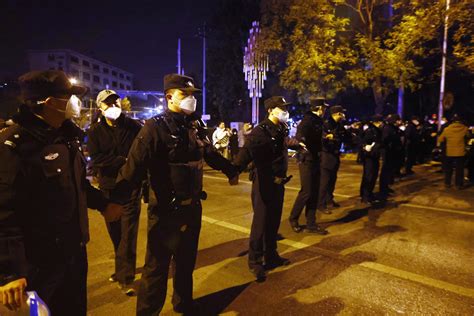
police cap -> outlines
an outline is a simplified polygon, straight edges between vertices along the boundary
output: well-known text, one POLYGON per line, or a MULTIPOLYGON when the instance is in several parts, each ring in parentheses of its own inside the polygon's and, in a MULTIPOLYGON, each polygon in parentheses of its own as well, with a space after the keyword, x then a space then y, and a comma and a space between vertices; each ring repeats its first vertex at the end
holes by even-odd
POLYGON ((25 100, 42 100, 51 97, 55 97, 67 95, 76 95, 80 96, 86 93, 88 89, 82 86, 72 84, 64 72, 56 70, 48 70, 46 71, 31 71, 19 77, 19 83, 21 90, 21 97, 25 100))
POLYGON ((201 90, 195 87, 195 84, 193 78, 188 76, 176 74, 174 73, 172 74, 168 74, 164 76, 164 90, 165 92, 171 89, 177 89, 188 92, 197 92, 201 91, 201 90))

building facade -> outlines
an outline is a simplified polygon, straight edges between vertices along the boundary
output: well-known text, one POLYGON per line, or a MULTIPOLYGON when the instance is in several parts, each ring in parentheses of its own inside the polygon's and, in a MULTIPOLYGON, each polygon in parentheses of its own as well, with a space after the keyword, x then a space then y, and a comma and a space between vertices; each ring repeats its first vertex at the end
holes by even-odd
POLYGON ((89 94, 94 97, 101 90, 107 88, 115 90, 133 90, 133 74, 122 69, 109 64, 68 49, 55 49, 53 50, 28 50, 27 53, 30 70, 62 70, 71 78, 77 79, 78 83, 89 88, 89 94))

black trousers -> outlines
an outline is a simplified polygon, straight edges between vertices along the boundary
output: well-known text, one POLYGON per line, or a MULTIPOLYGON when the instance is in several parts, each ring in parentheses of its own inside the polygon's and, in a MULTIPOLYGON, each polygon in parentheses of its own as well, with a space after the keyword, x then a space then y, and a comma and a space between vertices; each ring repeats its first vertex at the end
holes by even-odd
MULTIPOLYGON (((121 219, 114 222, 106 222, 108 232, 114 246, 115 258, 115 276, 118 282, 125 284, 129 284, 133 282, 135 278, 136 264, 136 254, 138 231, 139 221, 141 206, 141 188, 132 191, 130 198, 127 203, 123 205, 124 209, 121 219)), ((110 194, 110 190, 102 190, 107 198, 110 194)))
POLYGON ((417 143, 413 144, 407 145, 406 150, 405 172, 410 172, 412 171, 412 167, 416 164, 420 149, 419 143, 417 143))
POLYGON ((444 160, 444 168, 443 166, 445 177, 445 184, 447 185, 451 185, 451 180, 453 172, 453 167, 455 170, 455 185, 460 188, 463 184, 464 178, 464 167, 465 157, 450 157, 446 156, 444 160))
POLYGON ((168 274, 171 262, 173 262, 173 285, 174 289, 172 301, 174 306, 189 306, 193 300, 192 294, 193 290, 193 272, 196 260, 201 223, 202 208, 200 202, 196 202, 195 204, 181 207, 177 210, 159 213, 157 208, 153 207, 148 210, 148 236, 145 262, 137 298, 137 315, 159 315, 165 302, 167 290, 168 274))
POLYGON ((320 181, 319 194, 318 209, 322 209, 327 208, 328 203, 334 200, 334 193, 335 187, 337 180, 337 174, 340 166, 340 162, 339 157, 333 155, 329 157, 328 155, 329 159, 334 159, 334 162, 330 164, 325 164, 324 161, 321 165, 321 172, 320 181))
POLYGON ((253 211, 253 218, 251 228, 249 246, 249 267, 251 268, 256 265, 261 265, 264 258, 268 260, 278 255, 277 252, 277 236, 281 220, 284 197, 284 185, 274 184, 273 180, 262 182, 256 173, 252 186, 252 191, 251 195, 253 211))
POLYGON ((301 188, 295 200, 289 219, 292 221, 298 221, 303 209, 305 209, 306 222, 308 226, 315 224, 315 214, 317 206, 321 174, 320 169, 320 160, 306 160, 298 163, 300 176, 301 188))
POLYGON ((388 194, 389 190, 389 185, 393 183, 394 179, 394 174, 397 167, 397 157, 392 153, 386 153, 383 158, 382 165, 380 173, 380 177, 379 186, 380 192, 385 198, 388 194))
POLYGON ((73 316, 86 315, 87 307, 87 274, 88 268, 86 246, 78 246, 76 251, 65 256, 59 254, 53 258, 49 256, 45 260, 44 264, 33 265, 31 277, 28 278, 28 290, 36 291, 42 300, 46 303, 50 310, 52 316, 71 315, 73 316))
POLYGON ((378 176, 379 170, 379 157, 363 157, 363 174, 360 189, 360 195, 362 200, 368 202, 373 200, 374 196, 373 192, 375 187, 378 176))

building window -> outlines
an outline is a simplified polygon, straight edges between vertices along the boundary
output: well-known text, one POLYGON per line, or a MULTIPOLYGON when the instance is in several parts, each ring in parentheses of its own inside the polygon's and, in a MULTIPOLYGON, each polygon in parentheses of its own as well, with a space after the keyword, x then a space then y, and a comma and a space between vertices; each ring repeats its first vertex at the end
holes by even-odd
POLYGON ((109 73, 109 69, 104 67, 103 69, 103 73, 108 74, 109 73))
POLYGON ((60 66, 59 65, 58 70, 63 71, 63 67, 60 66))
POLYGON ((79 71, 75 69, 71 69, 71 74, 74 76, 78 76, 79 75, 79 71))
POLYGON ((126 80, 130 81, 130 79, 131 81, 130 76, 127 75, 126 78, 126 80))
POLYGON ((64 59, 64 55, 59 55, 58 54, 57 59, 64 59))
POLYGON ((94 89, 94 94, 98 94, 99 93, 99 89, 94 89))
POLYGON ((82 65, 86 67, 90 67, 90 63, 88 61, 84 60, 82 61, 82 65))
POLYGON ((100 83, 100 77, 95 75, 93 77, 93 81, 96 83, 100 83))
POLYGON ((124 86, 121 82, 119 85, 120 89, 124 89, 124 86))
POLYGON ((90 74, 86 72, 83 72, 83 79, 86 80, 90 80, 90 74))
POLYGON ((55 55, 53 54, 48 54, 48 61, 55 61, 55 55))
POLYGON ((131 88, 128 84, 126 87, 127 90, 131 90, 131 88))
POLYGON ((103 84, 106 85, 110 84, 109 83, 109 80, 106 78, 103 79, 103 84))
POLYGON ((116 77, 117 76, 117 72, 116 71, 112 71, 112 75, 116 77))
POLYGON ((79 63, 79 58, 75 56, 71 56, 70 59, 71 62, 74 63, 79 63))
POLYGON ((112 87, 116 87, 115 88, 117 87, 117 82, 116 81, 112 81, 112 87))
POLYGON ((93 69, 97 71, 100 71, 100 69, 99 65, 93 64, 93 69))
POLYGON ((121 72, 119 75, 119 78, 123 79, 124 77, 124 76, 121 72))

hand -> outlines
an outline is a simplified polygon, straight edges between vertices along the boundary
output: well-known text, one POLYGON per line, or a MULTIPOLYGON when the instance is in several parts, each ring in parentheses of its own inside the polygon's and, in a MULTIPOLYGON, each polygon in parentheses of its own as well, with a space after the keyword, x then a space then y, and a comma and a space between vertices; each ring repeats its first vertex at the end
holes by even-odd
POLYGON ((113 222, 118 220, 121 218, 123 211, 123 206, 119 204, 113 203, 109 203, 105 209, 102 213, 102 214, 107 222, 113 222))
POLYGON ((472 146, 473 144, 474 146, 474 138, 472 139, 470 139, 468 143, 468 145, 472 146))
POLYGON ((372 148, 372 146, 370 145, 365 145, 364 148, 365 151, 370 152, 371 152, 372 148))
POLYGON ((335 137, 334 136, 333 134, 327 134, 325 137, 326 139, 331 140, 335 137))
POLYGON ((239 183, 239 174, 238 174, 232 178, 229 179, 229 183, 231 186, 238 185, 239 183))
POLYGON ((11 311, 17 311, 21 308, 23 304, 26 304, 26 300, 24 295, 26 286, 27 286, 27 282, 25 278, 21 278, 14 281, 10 282, 5 285, 0 287, 0 297, 1 303, 11 311))

